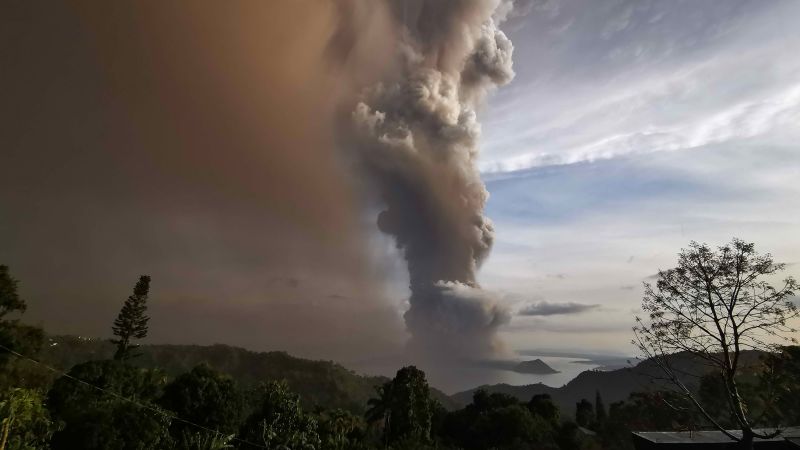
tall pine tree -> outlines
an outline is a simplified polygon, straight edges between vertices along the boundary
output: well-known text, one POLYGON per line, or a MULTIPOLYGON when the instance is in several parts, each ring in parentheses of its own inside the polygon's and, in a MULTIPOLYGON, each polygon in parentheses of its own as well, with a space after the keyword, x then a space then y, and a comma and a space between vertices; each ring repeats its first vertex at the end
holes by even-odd
POLYGON ((146 303, 149 291, 150 277, 146 275, 142 275, 134 288, 133 293, 125 302, 112 327, 113 334, 119 338, 111 341, 117 345, 117 350, 114 356, 114 360, 123 360, 131 358, 135 356, 131 351, 139 346, 131 343, 131 339, 141 339, 146 337, 148 329, 147 324, 150 318, 145 314, 147 307, 146 303))
POLYGON ((606 420, 607 416, 606 410, 602 399, 598 389, 598 391, 596 391, 595 412, 596 419, 598 423, 602 424, 606 420))

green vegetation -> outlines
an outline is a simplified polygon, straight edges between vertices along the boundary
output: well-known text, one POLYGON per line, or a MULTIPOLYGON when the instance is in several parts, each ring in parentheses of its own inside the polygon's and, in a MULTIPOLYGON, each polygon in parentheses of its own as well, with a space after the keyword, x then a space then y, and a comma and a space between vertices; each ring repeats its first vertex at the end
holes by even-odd
POLYGON ((114 322, 112 329, 114 335, 119 338, 111 341, 118 346, 113 359, 123 360, 138 356, 131 352, 139 346, 130 342, 134 339, 141 339, 146 337, 148 329, 147 324, 150 318, 145 314, 147 306, 146 302, 149 293, 150 277, 143 274, 135 286, 132 295, 128 297, 114 322))
MULTIPOLYGON (((210 429, 216 430, 226 435, 235 433, 241 421, 241 416, 245 406, 244 396, 233 379, 214 370, 207 365, 203 364, 196 367, 189 372, 181 375, 165 386, 163 393, 158 400, 158 404, 165 409, 173 412, 178 416, 191 422, 210 429)), ((182 439, 196 430, 182 422, 173 422, 171 432, 175 439, 182 439)))
MULTIPOLYGON (((680 320, 679 333, 661 340, 682 351, 656 354, 631 369, 609 372, 585 372, 559 390, 541 385, 484 387, 450 398, 428 386, 425 373, 414 366, 402 367, 393 378, 360 376, 332 362, 302 360, 281 352, 258 353, 223 345, 206 346, 136 345, 131 342, 147 334, 146 302, 150 278, 142 276, 114 324, 115 341, 70 337, 51 337, 45 341, 43 331, 22 324, 10 315, 23 313, 26 307, 6 266, 0 266, 0 370, 0 449, 214 450, 236 448, 321 450, 368 449, 561 450, 632 449, 631 431, 663 431, 717 428, 747 430, 742 424, 742 413, 754 436, 756 427, 800 424, 800 347, 793 345, 743 350, 748 325, 779 335, 795 308, 784 303, 796 285, 790 278, 780 290, 758 280, 758 275, 777 272, 782 266, 752 252, 752 246, 735 240, 730 250, 714 253, 700 245, 681 255, 680 268, 662 273, 656 290, 649 289, 645 300, 656 326, 642 324, 637 332, 658 336, 670 313, 663 311, 681 290, 668 290, 679 281, 687 288, 698 280, 689 261, 713 264, 713 275, 697 292, 712 292, 708 312, 735 292, 737 302, 726 310, 736 311, 736 305, 749 304, 753 312, 766 303, 772 305, 754 318, 729 312, 728 321, 739 324, 729 347, 722 335, 719 352, 701 351, 677 339, 693 335, 680 320), (51 367, 69 368, 67 374, 51 367), (456 406, 459 399, 467 406, 456 406)), ((691 308, 706 308, 699 295, 691 308)), ((685 305, 680 311, 692 318, 693 310, 685 305)), ((645 337, 639 343, 653 343, 645 337)))
POLYGON ((745 350, 759 350, 774 354, 778 343, 796 342, 790 320, 798 318, 798 310, 791 300, 798 287, 797 280, 787 276, 776 288, 769 281, 785 269, 785 264, 776 263, 770 255, 756 252, 754 244, 735 239, 715 250, 706 245, 694 242, 680 252, 677 267, 659 272, 656 287, 646 284, 642 308, 648 315, 646 321, 637 317, 634 342, 646 357, 656 363, 675 389, 684 394, 705 419, 731 439, 742 442, 742 448, 751 448, 754 437, 771 438, 780 434, 780 423, 768 420, 779 395, 770 393, 767 382, 759 392, 765 394, 756 399, 747 395, 746 369, 742 363, 742 355, 745 350), (678 352, 686 352, 699 359, 712 369, 705 377, 706 391, 713 390, 714 396, 699 397, 683 380, 685 373, 677 370, 670 364, 670 356, 678 352), (775 429, 768 432, 755 431, 759 425, 775 429), (741 430, 741 437, 726 431, 731 428, 741 430))
POLYGON ((53 435, 51 445, 53 449, 139 449, 150 448, 154 449, 171 448, 171 438, 169 432, 170 419, 166 413, 156 406, 155 402, 161 395, 166 378, 159 372, 130 366, 115 360, 85 362, 72 368, 67 375, 57 379, 47 394, 46 405, 54 420, 63 424, 62 428, 53 435))
POLYGON ((19 282, 10 275, 9 267, 0 264, 0 346, 4 347, 5 351, 0 352, 0 367, 2 371, 0 375, 0 387, 7 388, 21 386, 28 386, 30 374, 25 372, 25 366, 20 364, 15 360, 11 359, 9 352, 13 351, 23 354, 35 354, 41 347, 44 335, 41 329, 21 324, 18 317, 13 316, 24 313, 27 308, 27 303, 18 295, 18 288, 19 282))
POLYGON ((290 391, 285 382, 269 382, 260 387, 259 391, 260 403, 243 424, 239 433, 240 438, 246 442, 261 445, 267 448, 283 449, 282 448, 305 450, 313 450, 321 446, 318 430, 318 422, 315 416, 305 412, 300 405, 299 397, 290 391))
POLYGON ((41 449, 48 448, 48 444, 56 428, 48 411, 44 406, 40 391, 30 389, 14 388, 4 393, 0 405, 0 449, 41 449))

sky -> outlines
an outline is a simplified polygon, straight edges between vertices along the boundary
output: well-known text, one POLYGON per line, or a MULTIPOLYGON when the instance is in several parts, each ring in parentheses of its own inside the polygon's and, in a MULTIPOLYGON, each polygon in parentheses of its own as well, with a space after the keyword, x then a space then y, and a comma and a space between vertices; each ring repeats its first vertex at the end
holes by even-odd
POLYGON ((515 81, 495 94, 483 114, 483 151, 479 165, 491 196, 487 210, 497 229, 497 241, 491 259, 483 267, 480 278, 485 287, 503 291, 517 313, 502 335, 515 348, 555 348, 630 353, 631 328, 647 280, 659 270, 675 266, 677 252, 692 240, 720 246, 735 237, 756 243, 757 248, 790 265, 785 273, 798 277, 800 216, 800 59, 795 54, 800 42, 796 27, 800 3, 793 1, 611 1, 551 0, 530 2, 528 15, 509 24, 509 36, 515 44, 515 81))
MULTIPOLYGON (((319 2, 250 3, 222 10, 216 2, 194 2, 188 11, 175 5, 3 3, 0 18, 0 261, 10 266, 30 307, 24 319, 55 333, 109 337, 111 322, 140 274, 152 275, 150 342, 241 345, 256 350, 285 350, 300 356, 348 361, 398 353, 408 337, 403 321, 409 298, 407 267, 392 238, 379 232, 374 188, 336 154, 338 107, 361 86, 373 85, 394 68, 386 56, 393 37, 386 12, 357 0, 352 9, 319 8, 319 2), (335 33, 344 15, 358 34, 335 33)), ((493 90, 478 112, 482 130, 477 168, 489 194, 485 212, 494 224, 494 246, 476 279, 511 314, 498 330, 509 350, 546 349, 631 355, 631 328, 646 283, 659 270, 673 266, 679 249, 694 240, 717 245, 739 236, 788 264, 787 274, 800 275, 800 184, 800 63, 796 25, 800 4, 793 0, 520 0, 501 27, 514 44, 514 80, 493 90)))

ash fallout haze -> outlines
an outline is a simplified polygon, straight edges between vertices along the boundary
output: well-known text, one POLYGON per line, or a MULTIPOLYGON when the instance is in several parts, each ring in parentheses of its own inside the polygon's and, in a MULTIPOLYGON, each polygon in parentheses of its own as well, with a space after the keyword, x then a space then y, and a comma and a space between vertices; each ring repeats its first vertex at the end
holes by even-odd
POLYGON ((284 349, 306 356, 354 360, 389 354, 402 358, 475 358, 493 356, 503 348, 495 333, 511 316, 495 295, 480 288, 475 274, 493 246, 493 228, 483 211, 488 195, 477 168, 480 127, 477 116, 491 90, 512 80, 512 44, 498 26, 514 7, 509 1, 377 1, 220 3, 63 5, 11 3, 3 6, 2 203, 3 257, 23 279, 47 279, 47 283, 30 283, 31 317, 57 332, 103 335, 117 292, 135 274, 148 272, 153 278, 152 340, 197 343, 225 342, 260 349, 284 349), (397 274, 408 279, 410 293, 397 291, 397 274), (396 260, 407 263, 406 274, 396 260))
POLYGON ((647 282, 674 263, 677 251, 692 240, 722 245, 736 235, 787 263, 787 274, 798 276, 800 215, 800 64, 799 3, 793 0, 313 0, 142 2, 0 1, 0 265, 9 265, 29 306, 24 319, 52 333, 104 337, 133 279, 150 275, 148 343, 223 344, 341 362, 350 369, 387 375, 412 362, 425 370, 432 385, 451 393, 487 383, 562 385, 589 366, 572 364, 588 355, 606 361, 632 354, 631 331, 647 282), (536 356, 561 371, 546 378, 505 369, 536 356))

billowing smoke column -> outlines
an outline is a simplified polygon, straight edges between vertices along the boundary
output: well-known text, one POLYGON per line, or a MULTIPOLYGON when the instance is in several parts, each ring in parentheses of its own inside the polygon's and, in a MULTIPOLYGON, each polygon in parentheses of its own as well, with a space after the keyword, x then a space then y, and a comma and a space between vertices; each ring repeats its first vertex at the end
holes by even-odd
POLYGON ((510 319, 507 311, 476 283, 476 271, 489 253, 493 242, 493 226, 483 213, 488 194, 476 168, 480 127, 475 113, 490 90, 513 79, 512 44, 497 25, 497 15, 508 9, 498 0, 410 0, 393 2, 392 11, 400 26, 397 49, 400 67, 392 77, 364 91, 351 117, 356 129, 357 145, 363 163, 377 184, 385 206, 378 218, 379 230, 394 236, 407 261, 411 288, 410 308, 405 315, 406 326, 412 335, 411 347, 415 353, 439 358, 444 355, 460 358, 491 355, 497 350, 496 329, 510 319))

